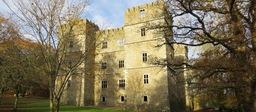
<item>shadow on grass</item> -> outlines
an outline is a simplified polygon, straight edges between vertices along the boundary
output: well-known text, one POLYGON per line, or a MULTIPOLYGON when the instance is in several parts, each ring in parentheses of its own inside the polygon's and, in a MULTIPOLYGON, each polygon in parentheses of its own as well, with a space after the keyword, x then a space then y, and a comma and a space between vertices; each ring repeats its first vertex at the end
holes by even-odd
MULTIPOLYGON (((19 102, 18 109, 18 111, 16 112, 49 112, 49 99, 45 99, 29 98, 21 98, 19 102)), ((66 105, 61 105, 60 108, 60 112, 132 112, 134 111, 119 110, 115 110, 107 108, 93 107, 82 107, 66 105)), ((4 98, 2 99, 2 103, 0 106, 0 112, 12 112, 12 111, 14 104, 14 98, 4 98)))

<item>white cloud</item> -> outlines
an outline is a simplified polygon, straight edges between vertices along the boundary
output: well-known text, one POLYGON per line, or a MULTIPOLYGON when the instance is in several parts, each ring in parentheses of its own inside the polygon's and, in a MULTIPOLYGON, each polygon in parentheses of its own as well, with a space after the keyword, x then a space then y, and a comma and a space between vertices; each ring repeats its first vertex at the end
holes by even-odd
POLYGON ((93 15, 93 19, 92 17, 93 22, 97 24, 99 27, 99 28, 103 30, 106 29, 110 28, 110 23, 106 20, 107 19, 99 15, 95 15, 94 17, 93 15))

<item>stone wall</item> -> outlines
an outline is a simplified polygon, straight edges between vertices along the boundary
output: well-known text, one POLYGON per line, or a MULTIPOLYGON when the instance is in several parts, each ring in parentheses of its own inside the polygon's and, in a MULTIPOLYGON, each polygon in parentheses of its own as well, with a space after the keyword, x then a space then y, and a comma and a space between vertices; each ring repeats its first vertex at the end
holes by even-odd
POLYGON ((125 13, 125 23, 124 27, 98 31, 95 25, 85 19, 85 25, 78 25, 75 29, 76 33, 73 34, 79 36, 78 42, 80 47, 75 48, 84 51, 90 49, 90 44, 96 44, 93 55, 84 58, 87 58, 81 66, 84 69, 76 72, 81 74, 81 76, 72 76, 71 83, 72 84, 66 93, 63 101, 67 103, 79 105, 115 106, 124 109, 132 109, 142 111, 163 111, 176 110, 171 105, 175 103, 176 107, 179 103, 176 98, 178 98, 178 94, 183 94, 177 92, 177 84, 171 75, 173 75, 172 71, 168 70, 166 65, 169 60, 174 59, 175 56, 185 56, 187 51, 186 47, 176 45, 172 46, 165 44, 167 40, 172 41, 172 31, 165 32, 165 29, 155 29, 153 25, 162 25, 166 24, 164 10, 165 6, 164 3, 159 0, 159 1, 131 8, 127 9, 125 13), (125 87, 119 87, 119 80, 125 79, 125 87), (119 61, 124 60, 124 67, 119 68, 119 61), (147 53, 146 57, 148 61, 143 61, 143 53, 147 53), (148 83, 144 83, 146 73, 148 76, 148 83), (107 87, 102 87, 103 81, 107 81, 107 87), (103 63, 106 63, 106 68, 102 68, 103 63), (86 35, 81 35, 81 32, 86 32, 86 35), (93 28, 92 32, 87 28, 92 28, 93 28), (147 101, 143 101, 146 95, 147 101), (144 12, 144 16, 140 14, 144 12), (157 63, 161 60, 161 64, 157 63), (123 97, 124 101, 120 101, 123 97), (83 28, 86 31, 82 31, 83 28), (97 32, 95 36, 95 31, 97 32))
POLYGON ((153 20, 160 19, 158 18, 163 18, 164 9, 165 7, 164 2, 163 2, 160 0, 159 1, 146 4, 142 5, 136 7, 128 8, 125 13, 125 26, 137 24, 138 23, 142 23, 147 22, 153 20))
MULTIPOLYGON (((63 96, 61 100, 62 103, 75 105, 79 106, 90 105, 94 105, 94 66, 95 50, 96 46, 95 41, 96 31, 100 30, 99 29, 97 25, 86 19, 80 19, 82 20, 77 19, 72 22, 71 23, 60 26, 59 31, 60 32, 59 37, 59 45, 63 45, 61 44, 63 43, 67 44, 62 46, 67 51, 65 55, 64 60, 65 60, 62 66, 63 69, 69 69, 68 66, 74 66, 77 64, 76 70, 71 73, 71 77, 68 82, 66 89, 63 94, 63 96), (72 47, 70 47, 71 42, 72 43, 72 47)), ((60 71, 60 77, 57 82, 60 85, 64 76, 62 75, 67 74, 63 71, 60 71)))

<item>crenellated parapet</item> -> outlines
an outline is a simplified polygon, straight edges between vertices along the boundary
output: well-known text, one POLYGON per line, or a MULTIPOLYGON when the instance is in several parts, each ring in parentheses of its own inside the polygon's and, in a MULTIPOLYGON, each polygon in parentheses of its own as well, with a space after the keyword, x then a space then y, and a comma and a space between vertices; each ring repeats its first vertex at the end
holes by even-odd
POLYGON ((122 27, 120 28, 116 28, 112 29, 102 30, 100 31, 101 33, 106 35, 110 34, 114 34, 119 33, 124 31, 124 28, 122 27))
POLYGON ((150 3, 135 7, 129 8, 126 10, 125 15, 124 22, 125 20, 125 26, 129 25, 138 24, 136 23, 141 23, 153 20, 159 19, 164 17, 164 10, 162 9, 166 8, 166 7, 165 3, 161 0, 156 1, 158 2, 154 2, 150 3))

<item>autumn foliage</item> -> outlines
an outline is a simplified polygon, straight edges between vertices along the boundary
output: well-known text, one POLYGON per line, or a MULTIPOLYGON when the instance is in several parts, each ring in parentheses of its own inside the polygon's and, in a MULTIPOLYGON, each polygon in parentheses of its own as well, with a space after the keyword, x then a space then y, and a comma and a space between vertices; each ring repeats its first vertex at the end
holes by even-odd
POLYGON ((193 94, 192 99, 197 97, 197 100, 204 99, 209 102, 205 102, 200 106, 204 106, 210 103, 214 104, 218 103, 218 107, 233 109, 240 111, 251 112, 256 111, 255 98, 256 100, 256 68, 255 64, 256 48, 256 0, 167 0, 167 3, 170 7, 168 11, 174 19, 174 24, 168 26, 173 29, 175 38, 174 41, 168 42, 171 44, 175 43, 189 46, 191 48, 205 46, 205 45, 210 46, 206 49, 200 51, 197 56, 190 60, 186 65, 188 70, 190 70, 187 82, 190 86, 193 94))

